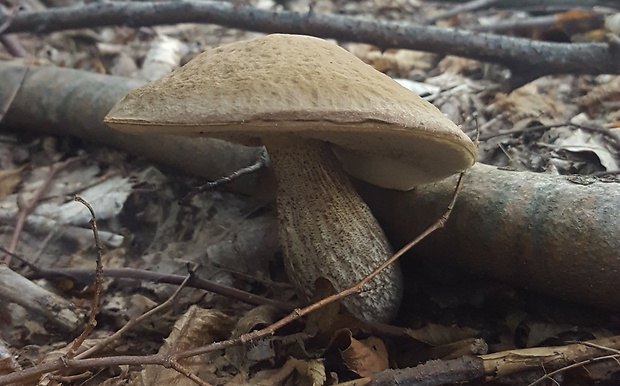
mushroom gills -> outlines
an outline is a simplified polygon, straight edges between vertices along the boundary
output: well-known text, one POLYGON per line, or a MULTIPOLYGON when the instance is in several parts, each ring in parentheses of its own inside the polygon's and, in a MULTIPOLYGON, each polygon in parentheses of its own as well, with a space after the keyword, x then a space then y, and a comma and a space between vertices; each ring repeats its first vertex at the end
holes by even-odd
MULTIPOLYGON (((282 248, 287 272, 295 287, 306 297, 310 297, 315 290, 315 282, 320 276, 330 281, 336 290, 340 291, 349 287, 362 279, 394 253, 384 233, 368 207, 355 190, 328 143, 317 140, 280 136, 279 138, 263 137, 278 184, 277 199, 280 244, 282 248)), ((366 284, 365 291, 344 299, 343 304, 356 316, 369 321, 388 321, 394 317, 399 307, 402 296, 403 280, 398 263, 389 266, 373 280, 366 284)))

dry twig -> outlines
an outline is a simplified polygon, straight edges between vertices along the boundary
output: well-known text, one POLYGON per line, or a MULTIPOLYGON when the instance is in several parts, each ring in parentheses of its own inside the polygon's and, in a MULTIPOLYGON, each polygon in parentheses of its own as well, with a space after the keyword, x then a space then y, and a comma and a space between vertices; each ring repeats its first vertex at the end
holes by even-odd
POLYGON ((430 234, 444 226, 450 215, 462 186, 463 177, 465 173, 463 171, 460 175, 453 193, 452 199, 445 213, 435 222, 383 263, 374 269, 371 273, 354 285, 336 294, 327 297, 319 301, 300 309, 296 309, 290 314, 276 322, 262 329, 253 331, 243 335, 237 338, 219 342, 200 348, 192 350, 179 354, 181 358, 198 355, 233 346, 246 343, 259 338, 274 334, 277 330, 293 321, 298 319, 326 305, 342 299, 350 295, 364 291, 364 286, 388 266, 397 260, 414 246, 430 234))
POLYGON ((49 189, 51 184, 58 173, 75 161, 82 159, 82 157, 74 157, 65 161, 58 166, 52 164, 48 174, 44 182, 34 195, 27 205, 20 205, 20 212, 16 223, 14 232, 8 250, 8 254, 3 259, 3 264, 10 265, 12 253, 16 251, 21 233, 28 217, 39 203, 43 196, 49 189))
POLYGON ((489 139, 501 136, 533 132, 540 131, 544 131, 549 129, 567 126, 586 131, 598 133, 602 134, 615 141, 620 153, 620 136, 616 134, 607 128, 581 125, 570 122, 568 122, 549 125, 539 125, 505 131, 504 132, 481 135, 481 140, 485 141, 489 139))
MULTIPOLYGON (((12 253, 16 251, 20 236, 28 216, 34 209, 38 205, 40 200, 43 196, 43 194, 47 192, 58 170, 54 165, 51 165, 49 172, 43 184, 36 192, 32 199, 26 205, 20 204, 20 200, 17 201, 20 208, 20 212, 16 223, 11 241, 9 246, 8 251, 12 253)), ((11 262, 11 255, 7 254, 3 259, 2 263, 8 266, 11 262)))
POLYGON ((179 295, 182 289, 185 288, 194 276, 193 272, 191 272, 185 276, 183 280, 171 296, 166 301, 162 303, 138 317, 129 321, 120 329, 113 334, 100 341, 94 346, 82 352, 75 356, 76 359, 82 359, 90 357, 100 351, 114 341, 120 338, 127 331, 155 315, 170 307, 174 301, 179 295))
POLYGON ((69 351, 66 355, 66 358, 73 358, 90 333, 96 326, 96 317, 99 311, 102 286, 103 286, 103 268, 102 261, 103 249, 100 242, 97 226, 95 213, 91 205, 85 200, 79 196, 75 196, 74 200, 82 204, 90 211, 91 217, 90 223, 93 232, 96 250, 97 250, 94 290, 93 298, 91 304, 91 308, 89 314, 88 322, 82 332, 74 341, 69 351))
POLYGON ((22 382, 27 379, 32 379, 46 373, 52 372, 63 369, 70 369, 74 371, 87 370, 96 367, 102 367, 125 364, 131 364, 135 365, 146 364, 158 364, 163 366, 176 368, 174 364, 175 359, 163 354, 144 356, 120 356, 100 358, 93 358, 87 359, 87 357, 96 353, 120 337, 131 328, 135 326, 170 306, 193 275, 188 275, 173 294, 163 303, 135 319, 133 319, 118 331, 89 349, 83 351, 72 358, 69 356, 35 366, 6 375, 0 375, 0 385, 5 385, 22 382))
POLYGON ((216 188, 220 186, 234 181, 241 177, 255 172, 268 165, 268 156, 264 148, 263 148, 260 155, 255 162, 248 166, 239 169, 226 176, 220 178, 214 181, 210 181, 194 189, 184 197, 179 200, 179 205, 188 205, 191 199, 198 194, 216 188))
POLYGON ((447 19, 451 17, 459 15, 461 13, 476 11, 477 10, 490 7, 497 3, 500 0, 472 0, 461 4, 459 4, 441 14, 429 19, 428 18, 428 23, 434 23, 439 20, 447 19))
POLYGON ((251 7, 236 7, 229 3, 210 1, 185 1, 181 2, 145 2, 133 3, 115 2, 93 3, 70 8, 59 8, 38 12, 18 13, 7 32, 48 32, 76 28, 90 28, 98 26, 127 25, 136 27, 189 22, 221 24, 228 27, 267 33, 280 32, 312 35, 320 37, 373 44, 383 49, 392 48, 403 48, 461 56, 502 65, 511 70, 512 75, 506 87, 512 89, 545 75, 562 73, 585 74, 620 73, 620 50, 615 44, 607 43, 568 44, 533 41, 526 39, 419 25, 405 22, 386 21, 336 15, 318 15, 314 13, 272 12, 251 7))
MULTIPOLYGON (((267 298, 234 288, 222 285, 209 280, 203 279, 194 275, 189 280, 186 285, 187 287, 200 289, 211 292, 252 305, 269 305, 278 309, 289 312, 297 308, 294 304, 282 302, 267 298)), ((169 274, 163 274, 151 271, 132 268, 103 269, 103 277, 122 279, 124 278, 150 281, 160 283, 179 285, 183 282, 184 276, 169 274)), ((27 263, 35 272, 27 277, 33 280, 41 278, 51 279, 64 277, 84 283, 91 283, 93 280, 93 272, 89 270, 74 268, 56 269, 52 268, 48 269, 33 266, 29 263, 27 263)), ((1 246, 0 250, 4 250, 1 246)))

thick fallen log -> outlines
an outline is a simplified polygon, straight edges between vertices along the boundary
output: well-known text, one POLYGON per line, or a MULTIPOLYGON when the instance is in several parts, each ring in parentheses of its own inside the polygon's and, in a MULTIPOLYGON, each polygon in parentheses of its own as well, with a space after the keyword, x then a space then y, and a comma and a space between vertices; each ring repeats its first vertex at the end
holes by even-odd
MULTIPOLYGON (((463 192, 446 227, 425 242, 419 250, 436 258, 448 259, 450 264, 460 263, 472 270, 497 279, 563 298, 604 307, 620 308, 620 297, 608 295, 620 289, 620 184, 597 182, 588 186, 570 182, 566 177, 500 170, 489 166, 476 165, 468 175, 463 192)), ((126 79, 85 73, 66 69, 32 67, 0 128, 8 127, 37 131, 52 135, 71 135, 147 157, 155 162, 174 167, 183 172, 214 179, 252 162, 255 150, 216 141, 166 137, 140 139, 112 131, 101 123, 101 119, 112 105, 135 83, 126 79)), ((450 180, 406 193, 367 188, 363 190, 371 206, 383 223, 388 234, 398 245, 407 241, 432 222, 444 211, 455 180, 450 180)), ((19 66, 0 63, 0 101, 5 100, 19 66)), ((257 190, 257 176, 232 187, 246 192, 257 190)))
MULTIPOLYGON (((555 176, 526 172, 508 171, 477 163, 467 174, 455 208, 445 228, 434 233, 417 246, 415 251, 424 258, 440 260, 440 264, 459 264, 476 273, 489 276, 501 281, 568 300, 608 308, 620 309, 620 297, 613 295, 620 291, 620 182, 604 182, 588 176, 555 176)), ((419 188, 410 192, 387 191, 366 185, 361 188, 363 195, 397 246, 406 243, 441 216, 450 201, 456 182, 456 176, 441 182, 419 188)))

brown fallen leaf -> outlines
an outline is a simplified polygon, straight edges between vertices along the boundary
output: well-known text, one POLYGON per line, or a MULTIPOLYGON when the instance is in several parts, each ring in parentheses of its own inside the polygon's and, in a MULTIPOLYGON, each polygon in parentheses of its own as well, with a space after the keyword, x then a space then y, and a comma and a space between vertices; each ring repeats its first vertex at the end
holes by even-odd
POLYGON ((407 329, 407 335, 417 340, 425 343, 431 346, 437 346, 444 345, 460 341, 466 339, 476 337, 479 333, 477 330, 467 327, 445 326, 433 323, 429 323, 422 328, 416 329, 407 329))
POLYGON ((374 336, 361 340, 355 339, 352 335, 351 331, 347 329, 342 329, 334 339, 341 352, 341 355, 348 369, 363 377, 371 376, 373 374, 387 369, 389 365, 387 349, 382 340, 374 336))
MULTIPOLYGON (((170 334, 166 339, 159 352, 177 352, 199 347, 229 336, 232 325, 232 318, 219 311, 204 309, 192 305, 176 322, 170 334)), ((133 386, 158 385, 196 385, 193 381, 174 369, 153 365, 148 365, 129 383, 133 386)), ((212 363, 219 354, 209 353, 194 357, 182 359, 181 364, 198 377, 203 377, 205 373, 208 374, 210 369, 203 364, 212 363)))
POLYGON ((16 187, 21 181, 21 172, 28 166, 24 164, 24 166, 17 168, 5 170, 0 170, 0 200, 7 196, 13 193, 16 187))
POLYGON ((557 117, 562 107, 559 102, 548 95, 541 93, 538 89, 537 85, 532 83, 515 90, 508 94, 497 93, 494 104, 496 114, 502 113, 506 114, 510 121, 514 123, 525 118, 557 117))
POLYGON ((598 107, 605 101, 611 101, 620 99, 620 76, 617 76, 592 88, 586 95, 576 99, 578 105, 586 107, 598 107))
MULTIPOLYGON (((320 386, 325 384, 327 377, 323 361, 318 359, 305 361, 294 358, 289 358, 285 364, 279 369, 271 369, 260 371, 248 381, 244 384, 250 385, 269 386, 289 385, 291 384, 305 386, 320 386)), ((232 385, 235 383, 228 383, 232 385)))

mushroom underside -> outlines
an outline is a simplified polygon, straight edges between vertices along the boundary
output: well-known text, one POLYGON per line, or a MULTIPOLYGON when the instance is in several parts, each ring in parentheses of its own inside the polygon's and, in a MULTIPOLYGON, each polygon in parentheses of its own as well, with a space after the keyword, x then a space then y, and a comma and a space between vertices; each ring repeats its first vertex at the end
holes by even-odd
POLYGON ((134 133, 142 133, 146 132, 164 134, 174 131, 176 135, 197 136, 207 136, 241 144, 248 146, 260 146, 265 135, 273 137, 292 137, 317 140, 331 143, 333 150, 347 173, 359 179, 384 188, 407 191, 417 186, 438 181, 468 168, 476 161, 476 149, 463 132, 444 131, 429 125, 412 128, 401 127, 371 120, 363 122, 300 121, 258 121, 228 122, 193 125, 132 121, 111 120, 107 122, 122 131, 134 133))

